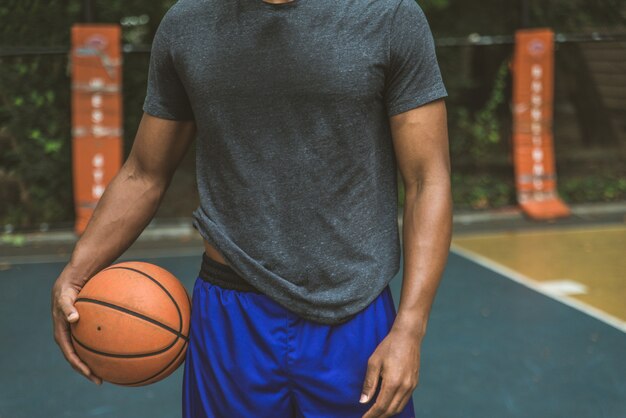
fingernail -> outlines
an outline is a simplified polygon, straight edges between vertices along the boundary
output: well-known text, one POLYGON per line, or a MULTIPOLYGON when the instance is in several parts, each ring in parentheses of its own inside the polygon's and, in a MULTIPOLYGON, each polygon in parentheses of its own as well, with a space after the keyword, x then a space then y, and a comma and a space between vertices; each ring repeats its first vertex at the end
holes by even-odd
POLYGON ((70 320, 70 321, 74 319, 78 316, 76 312, 73 312, 68 315, 68 320, 70 320))
POLYGON ((358 402, 363 403, 367 402, 368 398, 369 397, 365 394, 361 394, 360 401, 358 402))

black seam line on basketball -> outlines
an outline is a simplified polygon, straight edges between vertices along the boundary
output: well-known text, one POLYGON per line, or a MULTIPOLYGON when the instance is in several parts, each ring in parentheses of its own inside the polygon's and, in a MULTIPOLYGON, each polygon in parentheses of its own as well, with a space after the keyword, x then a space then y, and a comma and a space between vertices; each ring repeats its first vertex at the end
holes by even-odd
MULTIPOLYGON (((130 383, 112 382, 110 383, 126 386, 136 386, 141 385, 155 378, 161 374, 171 366, 171 365, 175 363, 180 356, 187 348, 189 343, 189 339, 185 338, 186 343, 183 345, 175 357, 161 370, 155 374, 147 378, 140 381, 130 383)), ((189 294, 185 291, 186 295, 190 308, 192 304, 189 294)), ((175 305, 177 303, 174 301, 175 305)), ((182 325, 182 319, 181 322, 182 325)))
POLYGON ((180 350, 174 357, 165 367, 155 374, 147 378, 140 381, 128 383, 124 383, 116 382, 111 381, 110 383, 126 386, 133 386, 140 385, 153 379, 158 376, 170 367, 179 357, 183 351, 187 348, 188 344, 184 343, 180 350))
POLYGON ((81 302, 97 304, 103 306, 116 310, 120 311, 133 316, 151 323, 158 326, 187 341, 188 341, 188 337, 179 332, 172 328, 162 323, 142 314, 117 305, 111 303, 93 299, 89 298, 82 298, 82 297, 75 300, 75 303, 81 302))
POLYGON ((176 337, 172 343, 168 346, 164 348, 154 352, 138 354, 122 354, 108 353, 100 351, 88 346, 79 340, 72 334, 72 338, 82 347, 87 350, 96 354, 108 357, 119 358, 142 358, 154 356, 166 352, 175 345, 178 341, 180 337, 176 337))
POLYGON ((178 333, 182 332, 182 328, 183 324, 182 314, 178 305, 175 299, 165 287, 159 282, 148 274, 136 269, 128 267, 122 266, 111 266, 105 270, 114 269, 123 269, 133 271, 151 280, 164 291, 174 304, 178 314, 179 318, 179 328, 178 333))

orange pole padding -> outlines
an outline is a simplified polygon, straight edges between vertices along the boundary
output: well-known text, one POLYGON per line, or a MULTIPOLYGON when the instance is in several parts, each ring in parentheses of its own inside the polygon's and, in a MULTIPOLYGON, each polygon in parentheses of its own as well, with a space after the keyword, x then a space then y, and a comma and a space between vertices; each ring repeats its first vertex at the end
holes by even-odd
POLYGON ((72 27, 71 71, 72 75, 72 149, 74 197, 76 217, 75 232, 80 235, 84 230, 99 199, 110 181, 120 169, 123 157, 122 104, 121 90, 122 86, 121 31, 119 25, 101 24, 77 24, 72 27))
POLYGON ((552 219, 571 215, 566 204, 560 199, 557 192, 556 173, 552 126, 553 120, 554 74, 554 33, 549 29, 534 29, 517 31, 512 71, 513 75, 513 158, 518 202, 523 212, 533 219, 552 219))

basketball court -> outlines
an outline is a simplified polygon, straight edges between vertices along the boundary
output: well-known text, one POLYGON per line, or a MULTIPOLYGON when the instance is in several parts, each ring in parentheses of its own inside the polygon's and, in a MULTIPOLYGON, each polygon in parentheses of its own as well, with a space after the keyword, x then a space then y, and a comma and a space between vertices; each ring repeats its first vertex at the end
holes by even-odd
MULTIPOLYGON (((621 301, 626 300, 626 288, 617 280, 626 267, 620 253, 626 234, 623 223, 571 225, 572 220, 546 228, 511 226, 490 232, 487 224, 469 226, 457 225, 453 247, 431 316, 428 333, 423 345, 420 384, 413 395, 418 417, 626 417, 626 318, 621 301), (536 251, 538 241, 546 244, 536 251)), ((4 247, 0 259, 0 331, 3 337, 2 356, 0 360, 0 418, 67 417, 180 417, 181 403, 182 367, 165 380, 145 387, 127 388, 104 383, 100 388, 73 371, 53 342, 49 310, 51 286, 67 260, 71 242, 57 244, 45 243, 19 249, 4 247)), ((124 259, 149 261, 170 270, 191 290, 200 265, 201 245, 193 238, 176 239, 171 233, 169 239, 142 239, 127 252, 124 259)), ((393 295, 398 306, 401 272, 392 281, 393 295)))
MULTIPOLYGON (((452 51, 441 60, 451 74, 462 74, 451 96, 451 106, 467 106, 466 96, 486 96, 472 105, 470 115, 491 108, 493 118, 500 117, 495 108, 510 105, 510 146, 505 150, 486 143, 484 132, 476 143, 485 148, 483 157, 452 162, 467 170, 460 175, 506 176, 508 183, 498 183, 517 205, 504 207, 488 200, 491 182, 474 189, 468 207, 482 210, 455 214, 453 246, 430 318, 428 331, 422 347, 420 383, 413 396, 417 417, 552 418, 626 418, 626 257, 626 203, 617 200, 621 192, 605 187, 606 199, 580 198, 578 207, 566 205, 556 185, 557 151, 582 177, 589 176, 577 162, 586 162, 597 171, 605 165, 619 165, 618 134, 626 129, 622 122, 625 102, 621 68, 626 34, 566 34, 547 27, 521 30, 506 35, 484 36, 472 32, 465 37, 437 39, 438 46, 452 51), (572 131, 579 117, 594 109, 598 110, 586 124, 608 139, 603 153, 589 157, 589 135, 572 131), (496 80, 480 88, 484 68, 496 80), (588 72, 569 72, 577 63, 589 63, 588 72), (511 79, 510 86, 498 78, 498 64, 511 79), (584 158, 565 151, 578 144, 584 158), (586 208, 582 202, 605 202, 586 208)), ((137 85, 122 86, 122 69, 146 68, 150 45, 123 41, 120 24, 75 24, 71 30, 71 46, 0 47, 0 59, 26 71, 21 59, 42 66, 37 76, 46 79, 52 57, 63 61, 59 88, 69 91, 62 120, 72 121, 57 135, 71 141, 71 151, 62 169, 73 172, 73 219, 62 218, 57 225, 32 221, 24 235, 7 222, 0 240, 0 418, 169 418, 181 416, 183 366, 161 382, 141 387, 124 387, 106 383, 98 387, 71 369, 54 342, 50 309, 50 289, 69 258, 77 236, 81 234, 105 188, 121 166, 130 131, 123 126, 135 113, 122 111, 123 98, 137 97, 137 85)), ((200 268, 203 243, 186 218, 171 226, 166 223, 190 212, 195 177, 190 172, 172 188, 180 194, 169 198, 167 208, 120 260, 146 261, 165 268, 182 281, 190 295, 200 268)), ((41 127, 33 126, 29 138, 43 143, 47 160, 63 144, 41 139, 41 127)), ((402 269, 391 282, 396 309, 399 303, 402 269)), ((85 0, 85 22, 95 22, 91 1, 85 0)), ((50 106, 36 110, 39 115, 60 107, 48 91, 50 106)), ((529 28, 530 4, 523 0, 524 28, 529 28)), ((149 19, 144 14, 135 18, 138 34, 149 19)), ((601 189, 601 178, 591 183, 587 190, 601 189)), ((481 120, 468 119, 470 125, 484 125, 481 120)), ((617 168, 611 172, 618 178, 624 170, 617 168)), ((20 91, 15 105, 25 102, 20 91)), ((35 123, 52 124, 45 117, 35 123)), ((462 146, 454 154, 465 157, 462 146)), ((125 16, 126 31, 133 31, 125 16)), ((14 195, 28 195, 18 188, 14 195)))

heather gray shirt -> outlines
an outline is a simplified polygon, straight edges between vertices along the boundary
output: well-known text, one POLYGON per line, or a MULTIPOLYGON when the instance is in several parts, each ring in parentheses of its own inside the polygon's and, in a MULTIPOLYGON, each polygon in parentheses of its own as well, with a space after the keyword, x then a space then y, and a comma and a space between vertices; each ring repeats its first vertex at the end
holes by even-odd
POLYGON ((200 204, 193 214, 194 226, 206 240, 215 246, 238 274, 272 299, 306 319, 329 324, 343 323, 374 300, 399 270, 400 246, 397 218, 397 171, 388 117, 446 96, 435 54, 432 36, 425 16, 415 0, 298 0, 278 5, 256 0, 180 0, 171 8, 161 22, 154 39, 144 111, 158 117, 178 120, 195 119, 197 126, 197 176, 200 204))

